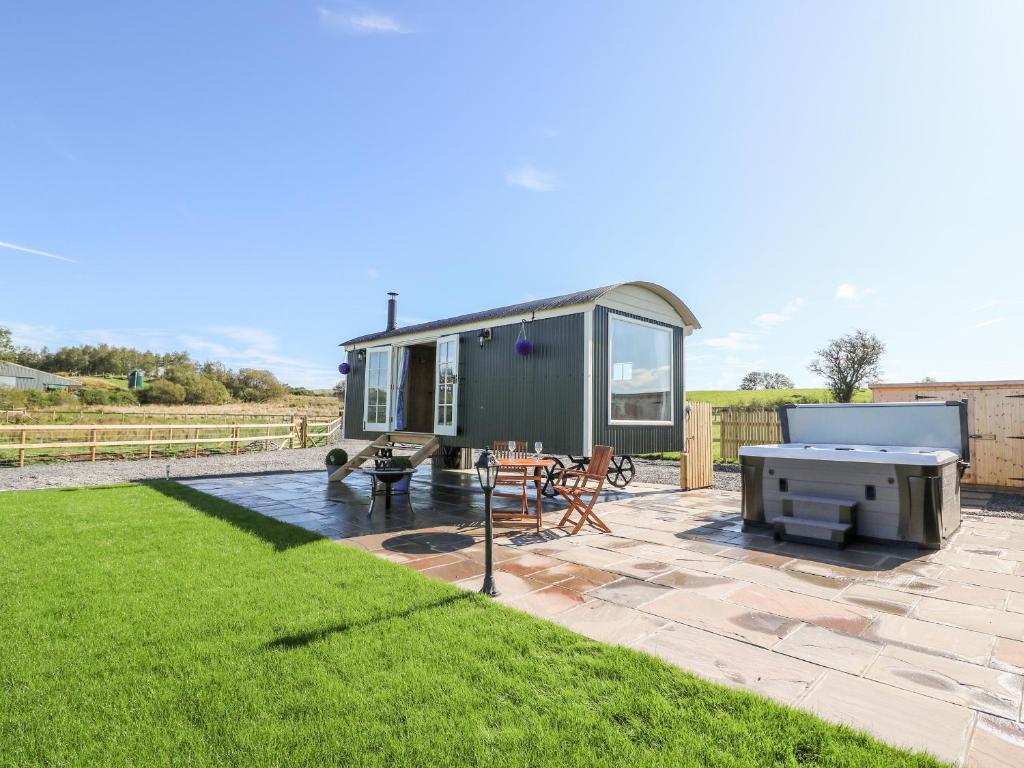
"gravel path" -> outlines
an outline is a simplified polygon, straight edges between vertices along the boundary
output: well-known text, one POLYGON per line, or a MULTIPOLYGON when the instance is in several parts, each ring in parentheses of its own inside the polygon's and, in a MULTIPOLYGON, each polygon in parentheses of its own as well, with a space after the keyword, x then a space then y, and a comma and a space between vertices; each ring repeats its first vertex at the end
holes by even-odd
MULTIPOLYGON (((304 449, 287 449, 276 451, 188 458, 130 461, 71 462, 31 465, 21 468, 0 468, 0 491, 100 485, 165 478, 170 467, 170 478, 181 478, 236 474, 318 470, 324 468, 324 458, 328 449, 321 447, 304 449)), ((338 445, 353 453, 366 444, 361 441, 341 441, 338 445)))

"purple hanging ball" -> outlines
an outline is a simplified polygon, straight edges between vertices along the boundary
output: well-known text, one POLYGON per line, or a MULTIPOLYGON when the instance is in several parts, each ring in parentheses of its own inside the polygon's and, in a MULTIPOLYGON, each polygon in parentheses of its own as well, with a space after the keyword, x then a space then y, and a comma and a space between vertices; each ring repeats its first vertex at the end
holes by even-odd
POLYGON ((515 342, 515 351, 520 356, 525 357, 531 354, 533 347, 532 342, 525 338, 521 338, 515 342))
POLYGON ((343 375, 347 375, 351 370, 351 365, 347 362, 342 362, 338 367, 339 372, 343 375))

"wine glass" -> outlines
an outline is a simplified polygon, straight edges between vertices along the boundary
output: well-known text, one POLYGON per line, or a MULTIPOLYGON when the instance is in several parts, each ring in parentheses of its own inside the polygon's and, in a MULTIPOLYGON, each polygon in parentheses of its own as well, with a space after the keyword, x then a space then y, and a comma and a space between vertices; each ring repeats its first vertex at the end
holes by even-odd
POLYGON ((514 457, 516 449, 516 443, 513 439, 508 442, 508 449, 510 457, 514 457))
POLYGON ((541 458, 541 454, 543 449, 543 445, 541 441, 537 441, 534 443, 534 447, 537 459, 541 458))

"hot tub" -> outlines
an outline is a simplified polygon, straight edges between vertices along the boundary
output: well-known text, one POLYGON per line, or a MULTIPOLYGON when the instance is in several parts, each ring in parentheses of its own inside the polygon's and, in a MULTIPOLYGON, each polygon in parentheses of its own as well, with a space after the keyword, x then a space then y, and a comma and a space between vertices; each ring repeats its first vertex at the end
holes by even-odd
POLYGON ((969 459, 965 401, 925 403, 844 404, 787 406, 779 409, 785 444, 741 447, 740 454, 743 488, 743 519, 746 526, 773 526, 778 537, 798 541, 842 545, 855 538, 910 543, 925 548, 939 548, 960 525, 960 479, 969 459))

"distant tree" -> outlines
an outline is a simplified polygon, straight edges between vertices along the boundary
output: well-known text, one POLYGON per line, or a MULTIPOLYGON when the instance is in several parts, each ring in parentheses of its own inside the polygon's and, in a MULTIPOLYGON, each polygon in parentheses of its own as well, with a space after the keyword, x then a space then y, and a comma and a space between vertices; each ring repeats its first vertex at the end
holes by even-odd
POLYGON ((14 359, 16 352, 13 344, 11 331, 5 327, 0 327, 0 359, 14 359))
POLYGON ((934 383, 937 381, 935 377, 931 376, 925 376, 921 381, 921 383, 934 383))
POLYGON ((768 390, 789 389, 795 388, 792 380, 783 374, 767 372, 751 371, 744 376, 739 387, 740 390, 755 390, 764 389, 768 390))
POLYGON ((237 374, 234 384, 235 388, 232 393, 236 398, 248 402, 265 402, 282 396, 287 393, 287 387, 276 378, 273 373, 267 370, 243 368, 237 374))
POLYGON ((757 371, 751 371, 746 374, 741 381, 739 388, 741 390, 756 390, 762 388, 764 374, 757 371))
POLYGON ((787 376, 781 373, 764 373, 764 389, 771 390, 793 389, 795 386, 793 381, 787 376))
POLYGON ((331 391, 333 395, 340 400, 345 400, 347 382, 343 379, 338 381, 331 391))
POLYGON ((226 388, 221 382, 202 376, 195 376, 185 388, 185 402, 191 404, 202 404, 213 405, 228 402, 231 398, 230 394, 226 388))
POLYGON ((885 349, 884 343, 871 333, 859 330, 831 341, 827 347, 817 351, 816 357, 808 367, 810 371, 823 378, 834 399, 838 402, 851 402, 856 391, 865 383, 877 380, 880 376, 880 361, 885 349))

